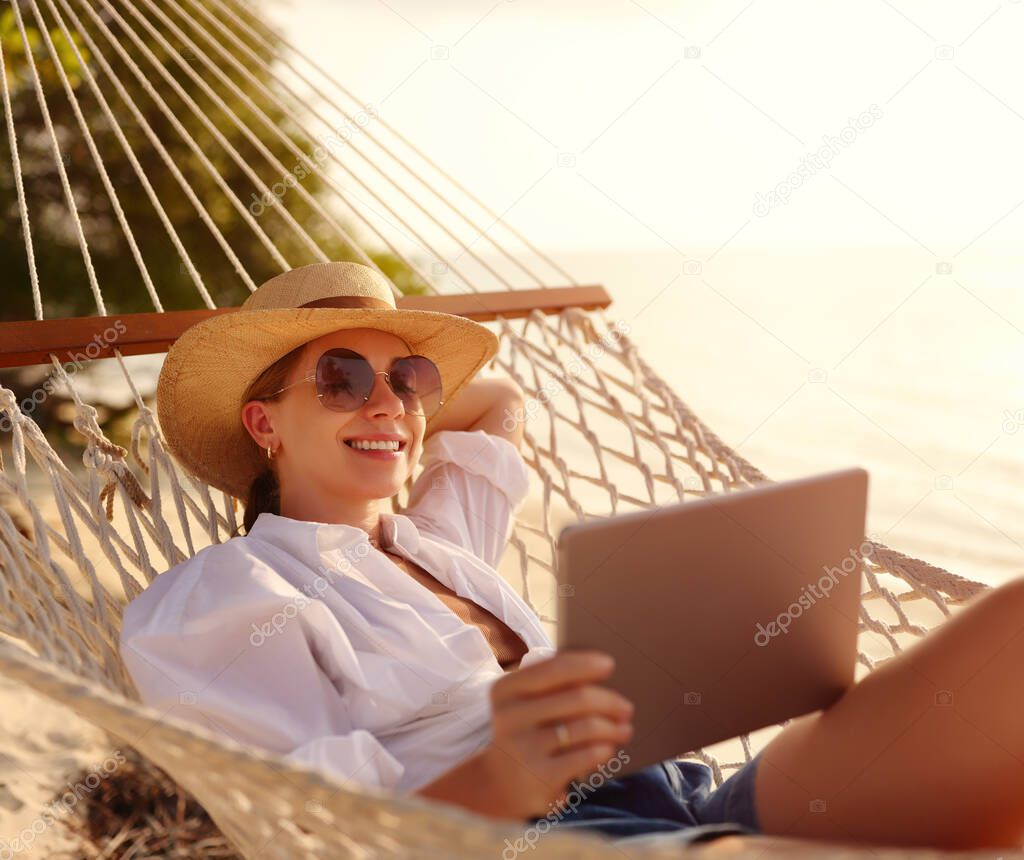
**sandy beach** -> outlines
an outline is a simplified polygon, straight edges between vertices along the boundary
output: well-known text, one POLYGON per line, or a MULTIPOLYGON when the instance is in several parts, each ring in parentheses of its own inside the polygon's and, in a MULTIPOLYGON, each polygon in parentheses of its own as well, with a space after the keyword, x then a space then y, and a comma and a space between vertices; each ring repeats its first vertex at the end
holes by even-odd
MULTIPOLYGON (((80 841, 64 824, 95 788, 97 775, 114 772, 124 756, 99 729, 69 708, 0 673, 0 857, 79 858, 93 855, 83 853, 80 841)), ((65 532, 48 486, 32 462, 27 475, 32 496, 47 523, 60 534, 65 532)), ((90 532, 80 526, 78 531, 86 556, 96 565, 98 576, 111 594, 122 597, 121 586, 90 532)), ((75 575, 75 567, 53 547, 50 551, 72 577, 81 595, 88 600, 89 592, 83 576, 75 575)), ((115 505, 115 526, 127 530, 122 509, 115 505)), ((81 474, 81 465, 73 461, 66 463, 77 474, 81 474)))
POLYGON ((0 856, 56 858, 74 850, 78 843, 61 822, 73 811, 74 804, 88 789, 87 784, 70 782, 79 774, 99 767, 115 752, 107 747, 102 733, 68 709, 0 674, 0 856))

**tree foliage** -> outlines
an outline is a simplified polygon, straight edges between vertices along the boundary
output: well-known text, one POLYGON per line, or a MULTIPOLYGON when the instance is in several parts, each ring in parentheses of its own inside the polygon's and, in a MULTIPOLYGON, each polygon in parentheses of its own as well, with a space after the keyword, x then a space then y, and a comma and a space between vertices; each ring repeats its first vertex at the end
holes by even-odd
MULTIPOLYGON (((272 74, 274 60, 269 49, 249 38, 219 4, 202 0, 205 8, 261 57, 258 64, 221 35, 218 41, 257 79, 250 81, 186 22, 200 17, 185 1, 161 0, 155 2, 260 110, 255 109, 204 66, 198 52, 154 14, 146 18, 169 44, 165 46, 122 6, 70 3, 79 20, 74 23, 60 0, 55 1, 67 30, 53 17, 37 22, 29 4, 21 3, 23 33, 9 2, 0 3, 0 33, 18 151, 45 318, 98 314, 61 174, 66 174, 108 314, 155 310, 59 71, 63 68, 165 311, 203 306, 198 291, 113 127, 119 127, 217 306, 240 305, 249 291, 143 126, 148 125, 256 284, 283 271, 244 217, 250 213, 292 267, 317 259, 296 230, 271 206, 256 206, 256 200, 269 200, 242 166, 248 165, 271 187, 287 175, 262 155, 232 117, 251 130, 290 172, 302 160, 262 121, 259 111, 311 159, 318 144, 273 101, 267 90, 289 101, 272 74), (198 71, 227 108, 199 88, 167 46, 177 49, 186 65, 198 71), (60 154, 58 161, 37 95, 36 74, 43 92, 60 154), (115 119, 111 123, 92 89, 82 64, 91 72, 115 119), (104 31, 101 21, 143 72, 141 80, 104 31), (235 206, 201 158, 205 156, 239 202, 235 206), (240 155, 235 159, 202 118, 206 117, 240 155), (132 29, 159 60, 156 66, 132 40, 132 29), (198 111, 176 92, 158 66, 194 100, 198 111), (147 89, 147 80, 166 103, 165 111, 147 89), (136 104, 144 122, 134 115, 128 103, 136 104), (122 84, 126 99, 112 81, 122 84)), ((5 116, 0 142, 0 269, 3 279, 0 319, 34 319, 29 271, 5 116)), ((344 239, 293 187, 279 199, 331 260, 360 259, 344 239)), ((305 170, 300 185, 365 245, 337 207, 321 169, 305 170)), ((425 290, 396 257, 370 254, 405 293, 425 290)), ((246 21, 275 46, 279 38, 245 6, 246 21)), ((203 21, 202 29, 217 38, 216 26, 203 21)), ((50 6, 39 0, 45 17, 50 6)))

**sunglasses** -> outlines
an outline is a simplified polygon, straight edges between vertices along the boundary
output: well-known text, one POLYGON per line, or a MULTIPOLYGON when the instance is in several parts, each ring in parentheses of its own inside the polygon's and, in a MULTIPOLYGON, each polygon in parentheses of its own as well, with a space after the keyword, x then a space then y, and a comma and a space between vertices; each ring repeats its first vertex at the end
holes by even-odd
POLYGON ((430 418, 443 404, 441 374, 434 362, 422 355, 403 356, 393 360, 388 371, 374 371, 369 361, 359 353, 345 348, 336 348, 325 351, 318 360, 315 373, 281 388, 269 396, 273 397, 294 386, 307 381, 315 381, 317 396, 324 407, 339 412, 352 412, 362 407, 370 398, 377 375, 383 374, 392 392, 402 400, 406 413, 430 418))

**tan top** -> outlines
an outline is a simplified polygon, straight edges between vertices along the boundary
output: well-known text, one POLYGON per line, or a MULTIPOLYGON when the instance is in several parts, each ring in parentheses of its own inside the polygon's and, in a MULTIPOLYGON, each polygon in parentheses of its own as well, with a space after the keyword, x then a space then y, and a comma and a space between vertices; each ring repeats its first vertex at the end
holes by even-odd
MULTIPOLYGON (((464 622, 476 625, 488 642, 500 666, 507 672, 517 668, 522 657, 528 651, 528 647, 518 635, 501 620, 471 600, 461 596, 443 584, 419 565, 385 549, 378 547, 400 568, 430 590, 464 622)), ((376 546, 377 542, 371 538, 371 544, 376 546)))

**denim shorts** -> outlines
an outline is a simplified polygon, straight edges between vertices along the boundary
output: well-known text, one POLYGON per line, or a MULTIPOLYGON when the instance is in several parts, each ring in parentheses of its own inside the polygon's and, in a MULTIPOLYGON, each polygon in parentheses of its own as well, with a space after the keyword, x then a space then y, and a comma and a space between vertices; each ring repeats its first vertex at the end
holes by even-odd
MULTIPOLYGON (((756 768, 761 757, 760 753, 728 777, 717 789, 712 789, 712 773, 709 767, 697 761, 667 760, 621 777, 608 778, 595 787, 575 782, 563 809, 545 816, 553 831, 563 831, 581 829, 601 832, 617 841, 644 838, 660 843, 670 840, 673 845, 709 841, 723 835, 755 835, 761 833, 756 811, 754 793, 756 768)), ((531 825, 543 819, 533 818, 531 825)))

